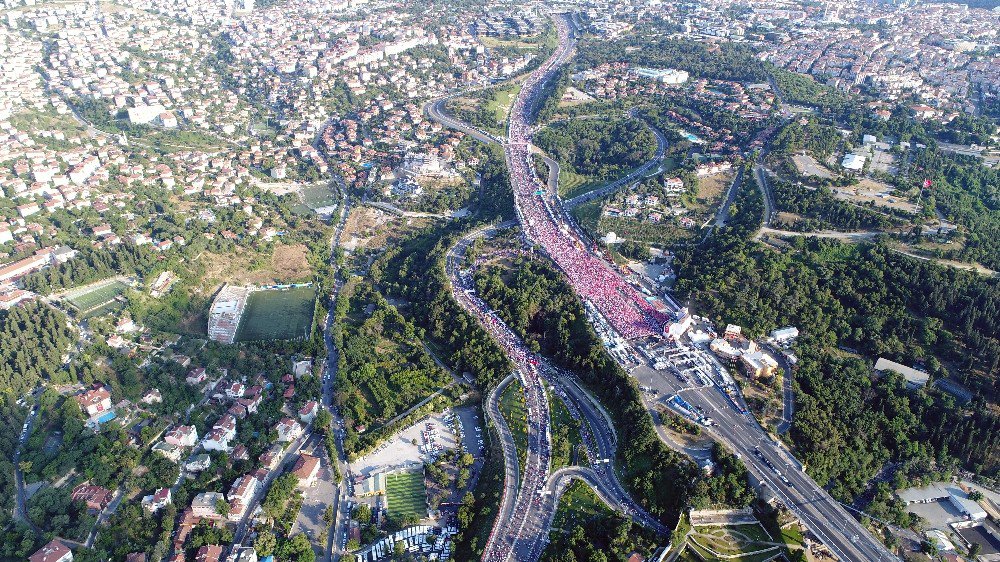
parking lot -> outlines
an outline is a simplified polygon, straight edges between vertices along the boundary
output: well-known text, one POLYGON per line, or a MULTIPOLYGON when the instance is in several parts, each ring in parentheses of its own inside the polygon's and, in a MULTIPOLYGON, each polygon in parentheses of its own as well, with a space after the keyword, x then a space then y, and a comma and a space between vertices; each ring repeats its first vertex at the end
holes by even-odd
POLYGON ((387 440, 373 452, 351 463, 352 471, 356 474, 367 476, 375 472, 383 472, 420 465, 433 460, 443 451, 456 448, 458 444, 458 437, 444 413, 432 415, 402 430, 387 440))
POLYGON ((310 539, 318 556, 322 556, 326 545, 325 537, 323 543, 318 540, 328 526, 323 520, 323 513, 328 505, 333 505, 337 497, 337 486, 335 481, 321 441, 315 438, 315 446, 304 451, 320 458, 320 466, 314 486, 303 489, 304 500, 292 531, 296 532, 301 531, 310 539))

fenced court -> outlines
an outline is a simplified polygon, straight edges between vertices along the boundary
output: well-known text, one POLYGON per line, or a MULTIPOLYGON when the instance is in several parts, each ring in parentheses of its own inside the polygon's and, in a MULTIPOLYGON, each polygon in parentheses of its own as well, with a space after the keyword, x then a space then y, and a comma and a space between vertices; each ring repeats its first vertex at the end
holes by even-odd
POLYGON ((276 289, 255 290, 249 296, 237 332, 236 341, 285 340, 295 340, 309 337, 312 325, 316 298, 315 289, 309 285, 276 289))
POLYGON ((71 289, 62 294, 61 298, 75 309, 80 316, 87 316, 98 312, 114 302, 116 298, 128 289, 128 285, 117 277, 108 279, 71 289))
POLYGON ((391 473, 386 478, 386 487, 387 507, 391 517, 398 521, 408 516, 420 519, 427 517, 426 492, 422 471, 391 473))

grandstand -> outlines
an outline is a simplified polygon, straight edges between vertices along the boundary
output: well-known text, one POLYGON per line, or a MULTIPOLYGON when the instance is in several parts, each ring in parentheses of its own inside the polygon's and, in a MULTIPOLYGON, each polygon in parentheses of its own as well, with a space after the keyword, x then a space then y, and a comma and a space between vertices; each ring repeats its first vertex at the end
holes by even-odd
POLYGON ((245 287, 235 287, 227 284, 218 292, 210 308, 208 324, 208 337, 215 341, 228 344, 233 343, 249 296, 253 289, 245 287))

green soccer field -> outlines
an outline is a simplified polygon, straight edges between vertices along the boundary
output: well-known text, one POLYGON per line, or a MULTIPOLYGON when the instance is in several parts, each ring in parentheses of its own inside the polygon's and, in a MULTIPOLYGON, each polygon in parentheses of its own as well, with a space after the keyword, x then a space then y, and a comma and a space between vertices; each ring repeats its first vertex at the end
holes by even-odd
POLYGON ((316 295, 313 287, 301 287, 282 290, 266 290, 253 292, 248 299, 237 333, 236 341, 291 340, 308 337, 312 325, 316 295))
POLYGON ((398 521, 410 515, 419 519, 427 517, 426 494, 422 472, 405 472, 403 473, 391 474, 387 476, 386 485, 387 506, 391 517, 398 521))
POLYGON ((125 292, 129 286, 117 280, 111 280, 111 281, 95 284, 91 287, 82 287, 78 289, 73 289, 64 295, 64 299, 82 314, 86 314, 99 309, 109 304, 118 296, 125 292))

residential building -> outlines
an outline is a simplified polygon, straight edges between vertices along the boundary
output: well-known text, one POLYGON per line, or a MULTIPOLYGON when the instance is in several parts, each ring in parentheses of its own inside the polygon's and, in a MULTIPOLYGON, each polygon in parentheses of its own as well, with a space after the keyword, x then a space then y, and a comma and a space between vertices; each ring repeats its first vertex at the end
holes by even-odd
POLYGON ((279 421, 274 428, 277 432, 279 442, 288 442, 293 441, 303 434, 303 429, 301 425, 293 419, 286 417, 279 421))
POLYGON ((314 486, 316 481, 320 466, 319 458, 304 453, 300 454, 294 465, 292 473, 297 477, 299 486, 305 488, 314 486))
POLYGON ((191 508, 193 515, 197 518, 201 518, 217 520, 223 519, 216 510, 217 501, 226 499, 222 493, 214 492, 204 492, 195 496, 191 504, 191 508))
POLYGON ((197 430, 193 425, 188 426, 184 425, 180 425, 173 428, 167 432, 164 438, 164 442, 180 447, 190 447, 194 446, 198 439, 197 430))
POLYGON ((63 543, 55 538, 34 553, 29 558, 29 562, 71 562, 73 559, 72 551, 63 543))
POLYGON ((111 396, 109 391, 102 385, 96 383, 91 388, 75 397, 76 400, 87 417, 98 415, 111 409, 111 396))
POLYGON ((170 504, 172 499, 170 488, 160 488, 150 495, 145 496, 142 501, 143 508, 150 513, 154 513, 170 504))

